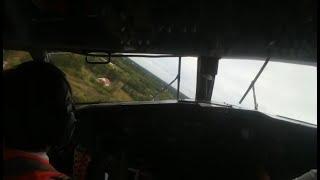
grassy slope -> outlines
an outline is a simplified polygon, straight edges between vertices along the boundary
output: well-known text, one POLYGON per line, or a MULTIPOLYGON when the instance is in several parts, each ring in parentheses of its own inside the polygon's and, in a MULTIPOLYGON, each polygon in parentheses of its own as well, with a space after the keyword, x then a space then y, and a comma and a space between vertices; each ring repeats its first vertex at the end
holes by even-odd
POLYGON ((6 50, 4 51, 3 52, 3 61, 4 59, 7 63, 5 68, 3 69, 9 69, 24 62, 32 60, 32 58, 28 52, 20 51, 6 50))
MULTIPOLYGON (((70 82, 74 96, 75 102, 106 102, 129 101, 149 101, 167 84, 154 75, 127 58, 114 58, 111 64, 99 64, 95 65, 86 63, 83 55, 71 53, 62 53, 49 56, 52 62, 65 72, 68 80, 70 82), (101 77, 105 77, 111 80, 111 84, 109 87, 105 87, 98 83, 96 79, 101 77)), ((6 69, 11 68, 25 61, 32 59, 29 53, 18 51, 5 51, 4 58, 7 62, 6 69)), ((167 99, 175 99, 176 93, 175 89, 171 88, 160 95, 160 100, 167 99)))

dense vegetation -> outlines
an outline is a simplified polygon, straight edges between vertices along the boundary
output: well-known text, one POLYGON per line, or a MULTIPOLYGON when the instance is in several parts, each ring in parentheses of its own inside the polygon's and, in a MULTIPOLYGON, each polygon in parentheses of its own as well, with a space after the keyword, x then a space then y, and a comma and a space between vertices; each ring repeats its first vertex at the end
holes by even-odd
MULTIPOLYGON (((58 53, 49 55, 50 61, 66 73, 67 78, 71 85, 75 101, 78 102, 108 102, 131 101, 152 101, 160 91, 166 84, 166 83, 128 58, 113 58, 111 63, 107 64, 89 64, 85 62, 85 56, 73 53, 58 53), (99 78, 105 78, 111 81, 110 86, 103 86, 97 79, 99 78)), ((18 51, 5 51, 3 56, 6 63, 5 69, 10 68, 20 63, 31 59, 29 53, 18 51)), ((161 93, 155 100, 176 99, 176 90, 171 87, 169 89, 161 93)), ((185 97, 182 93, 181 97, 185 97)))

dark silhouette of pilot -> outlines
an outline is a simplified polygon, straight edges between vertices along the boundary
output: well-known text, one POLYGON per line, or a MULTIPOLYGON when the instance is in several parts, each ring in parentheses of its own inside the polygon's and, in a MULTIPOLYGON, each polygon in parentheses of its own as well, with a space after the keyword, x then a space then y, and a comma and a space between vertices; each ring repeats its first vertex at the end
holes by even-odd
POLYGON ((52 64, 39 61, 30 61, 21 64, 14 68, 3 72, 4 118, 4 175, 4 179, 29 180, 70 179, 65 175, 57 171, 49 162, 47 154, 48 150, 53 147, 62 146, 68 143, 72 135, 75 122, 73 111, 73 106, 70 86, 65 77, 64 73, 52 64))

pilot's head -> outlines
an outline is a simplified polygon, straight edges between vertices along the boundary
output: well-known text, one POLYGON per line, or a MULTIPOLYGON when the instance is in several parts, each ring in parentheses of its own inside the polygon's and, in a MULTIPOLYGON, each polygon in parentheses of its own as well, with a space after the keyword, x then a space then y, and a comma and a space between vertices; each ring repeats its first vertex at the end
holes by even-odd
POLYGON ((58 146, 64 144, 69 140, 72 133, 75 121, 73 111, 73 106, 71 96, 71 88, 65 77, 64 73, 52 64, 38 61, 30 61, 22 64, 13 69, 7 70, 3 72, 3 76, 4 116, 4 134, 5 146, 9 148, 13 148, 21 150, 36 152, 46 151, 49 147, 57 145, 58 146))

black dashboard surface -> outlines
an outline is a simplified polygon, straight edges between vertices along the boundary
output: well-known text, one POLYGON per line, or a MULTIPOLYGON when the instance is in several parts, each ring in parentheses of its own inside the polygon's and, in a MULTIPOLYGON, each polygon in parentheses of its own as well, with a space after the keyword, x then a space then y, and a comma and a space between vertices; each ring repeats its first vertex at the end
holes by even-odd
POLYGON ((139 169, 141 179, 250 179, 259 179, 266 174, 272 179, 291 179, 317 167, 316 158, 316 127, 306 126, 272 118, 260 112, 219 107, 205 107, 197 104, 179 103, 168 104, 117 105, 92 105, 79 109, 77 115, 79 119, 79 139, 81 144, 87 148, 93 156, 89 175, 91 179, 103 179, 105 171, 109 174, 109 179, 133 179, 139 169))

